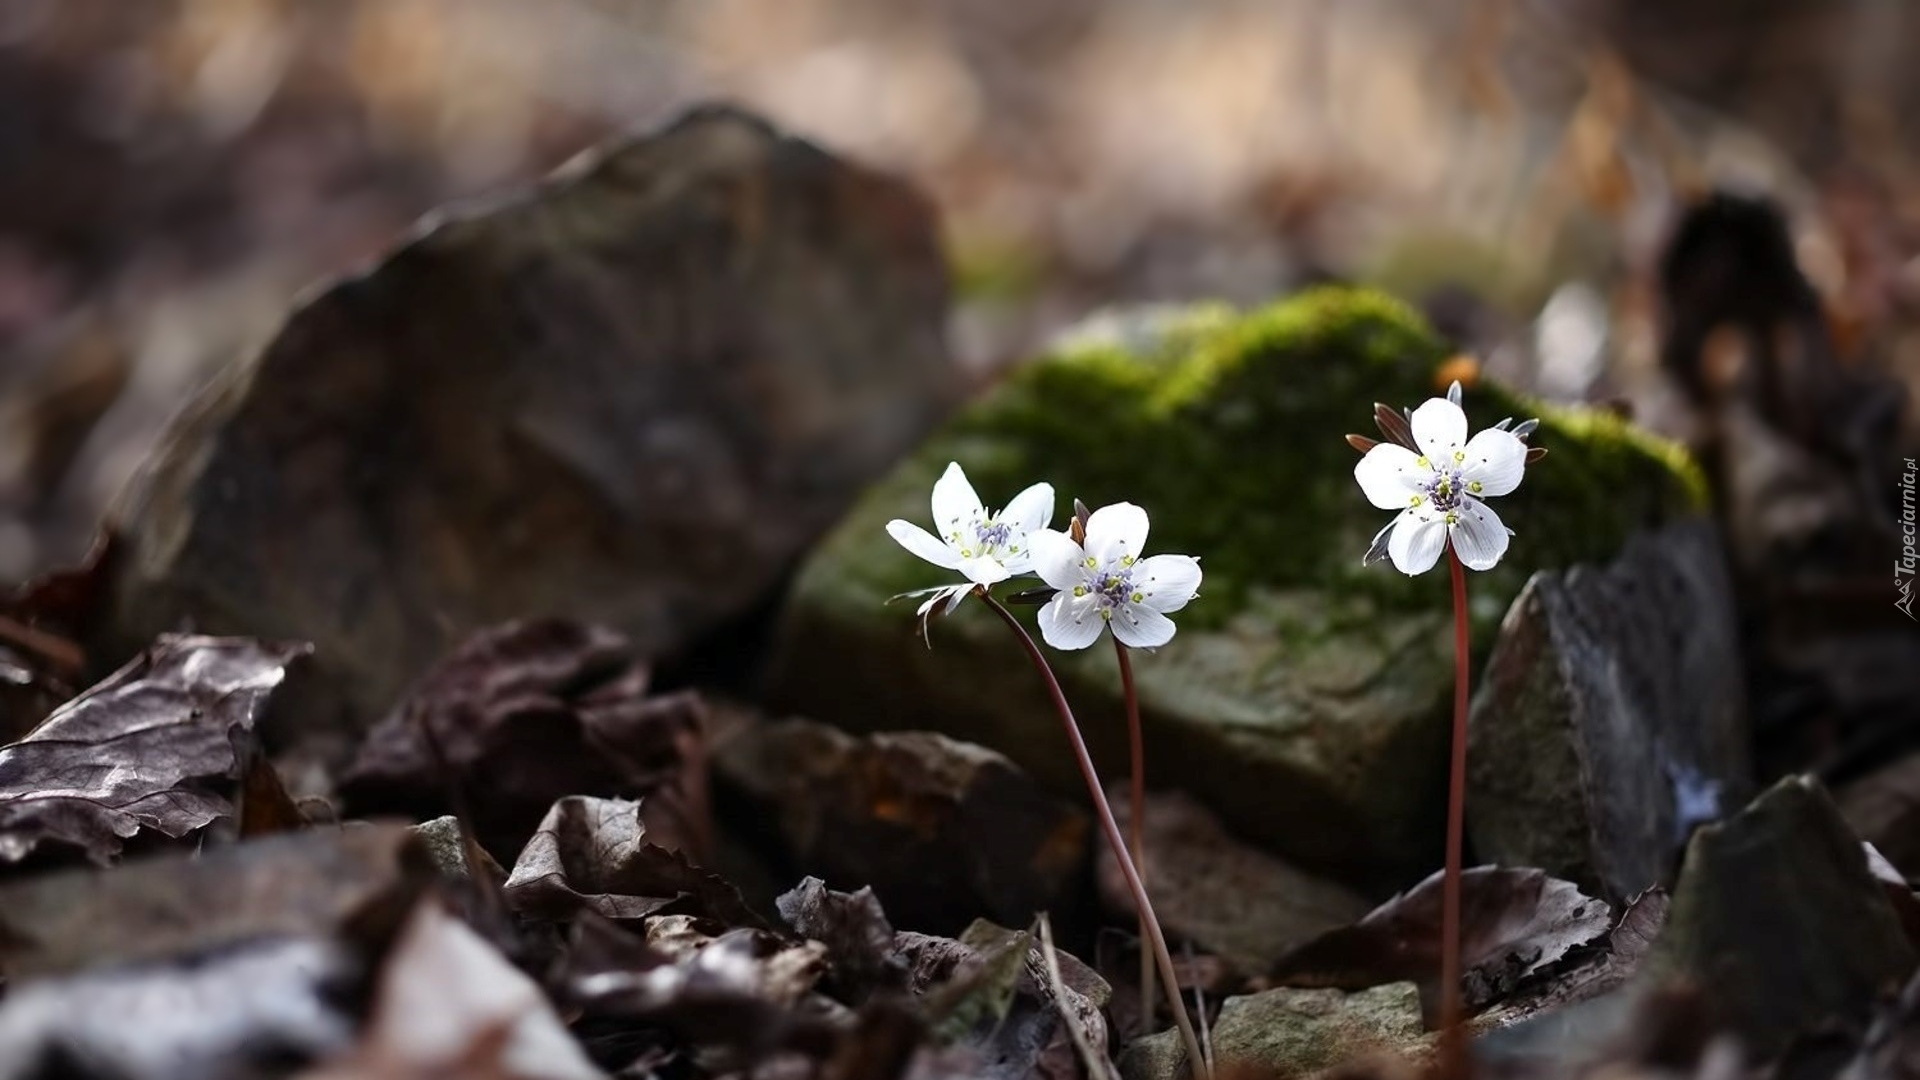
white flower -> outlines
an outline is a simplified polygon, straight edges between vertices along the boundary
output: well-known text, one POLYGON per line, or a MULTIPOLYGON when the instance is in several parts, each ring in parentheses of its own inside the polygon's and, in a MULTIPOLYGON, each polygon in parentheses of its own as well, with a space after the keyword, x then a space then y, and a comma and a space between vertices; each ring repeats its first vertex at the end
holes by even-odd
POLYGON ((1355 476, 1369 501, 1376 507, 1401 511, 1376 538, 1368 558, 1377 557, 1381 536, 1387 537, 1386 550, 1396 568, 1411 576, 1432 568, 1449 540, 1465 566, 1480 571, 1495 566, 1508 548, 1510 532, 1483 499, 1512 492, 1522 480, 1528 453, 1526 444, 1502 424, 1467 438, 1468 422, 1457 402, 1457 385, 1447 399, 1431 398, 1410 414, 1411 434, 1419 452, 1388 441, 1371 446, 1355 469, 1355 476))
POLYGON ((914 555, 943 568, 958 570, 972 583, 989 586, 1030 570, 1029 533, 1047 526, 1053 512, 1054 492, 1049 483, 1037 483, 1018 493, 999 515, 988 514, 958 463, 951 463, 932 490, 931 509, 939 537, 903 519, 894 519, 887 524, 887 533, 914 555))
POLYGON ((1099 508, 1087 518, 1085 546, 1054 530, 1039 530, 1031 535, 1034 571, 1058 593, 1040 610, 1038 621, 1045 641, 1056 649, 1075 650, 1090 646, 1109 623, 1120 643, 1145 649, 1163 645, 1175 635, 1175 625, 1166 615, 1182 608, 1196 596, 1202 575, 1197 559, 1182 555, 1138 556, 1150 528, 1146 512, 1131 503, 1119 503, 1099 508))

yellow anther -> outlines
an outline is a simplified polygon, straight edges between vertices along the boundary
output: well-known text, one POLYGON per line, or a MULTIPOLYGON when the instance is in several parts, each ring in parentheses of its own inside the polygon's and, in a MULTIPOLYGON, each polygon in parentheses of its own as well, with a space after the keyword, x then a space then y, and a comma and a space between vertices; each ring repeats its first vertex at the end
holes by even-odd
POLYGON ((1480 493, 1483 489, 1483 484, 1478 481, 1471 481, 1468 485, 1469 491, 1476 494, 1480 493))
POLYGON ((1409 503, 1410 507, 1419 507, 1424 501, 1424 497, 1419 494, 1414 494, 1410 496, 1409 503))
POLYGON ((1422 455, 1417 460, 1416 464, 1423 468, 1431 468, 1431 463, 1428 457, 1422 455))
POLYGON ((1076 585, 1073 590, 1073 594, 1076 598, 1085 596, 1089 593, 1087 587, 1083 585, 1076 585))
POLYGON ((1464 462, 1466 456, 1462 450, 1456 450, 1453 455, 1456 463, 1460 463, 1464 462))

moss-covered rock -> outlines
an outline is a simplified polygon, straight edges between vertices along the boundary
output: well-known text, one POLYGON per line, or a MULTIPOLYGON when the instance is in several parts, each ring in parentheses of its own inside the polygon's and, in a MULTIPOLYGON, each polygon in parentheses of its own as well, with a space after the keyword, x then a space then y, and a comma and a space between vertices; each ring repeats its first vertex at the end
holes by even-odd
MULTIPOLYGON (((855 728, 931 728, 999 749, 1063 792, 1080 784, 1037 678, 991 615, 972 603, 935 627, 933 650, 919 643, 910 607, 885 600, 948 576, 901 550, 882 530, 893 516, 926 523, 931 485, 948 461, 960 461, 987 504, 997 506, 1034 479, 1055 484, 1061 525, 1075 496, 1094 506, 1125 499, 1146 507, 1154 524, 1147 551, 1198 554, 1206 571, 1201 597, 1179 615, 1180 636, 1137 666, 1153 785, 1183 786, 1208 802, 1234 828, 1304 862, 1380 881, 1405 881, 1437 858, 1451 666, 1447 580, 1442 572, 1412 579, 1359 558, 1388 515, 1369 506, 1351 477, 1356 458, 1341 436, 1368 426, 1373 401, 1412 405, 1436 393, 1435 372, 1447 351, 1408 309, 1377 293, 1325 288, 1243 315, 1215 305, 1073 338, 974 405, 864 497, 802 570, 782 628, 769 690, 779 704, 855 728)), ((1518 535, 1505 563, 1473 580, 1475 638, 1483 645, 1533 569, 1609 558, 1631 532, 1697 508, 1699 475, 1679 452, 1609 415, 1550 411, 1483 384, 1465 402, 1477 428, 1504 416, 1543 415, 1534 441, 1553 453, 1498 510, 1518 535)), ((1114 660, 1106 646, 1054 658, 1098 755, 1108 770, 1124 769, 1124 740, 1114 660)))

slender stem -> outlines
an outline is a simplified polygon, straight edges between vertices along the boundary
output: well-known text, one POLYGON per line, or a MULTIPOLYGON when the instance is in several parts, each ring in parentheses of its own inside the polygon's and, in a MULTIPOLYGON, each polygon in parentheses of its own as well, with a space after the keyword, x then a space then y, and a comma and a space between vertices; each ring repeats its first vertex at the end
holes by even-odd
MULTIPOLYGON (((1138 701, 1128 647, 1115 636, 1113 640, 1118 660, 1127 715, 1130 747, 1129 842, 1132 858, 1144 882, 1147 869, 1144 846, 1145 790, 1144 741, 1138 701)), ((1140 922, 1141 950, 1141 997, 1144 1027, 1151 1029, 1155 1016, 1154 958, 1146 947, 1147 933, 1144 915, 1140 922)))
POLYGON ((1452 732, 1443 899, 1441 973, 1442 1027, 1442 1065, 1447 1075, 1459 1080, 1467 1074, 1461 994, 1461 894, 1468 729, 1470 664, 1469 628, 1464 566, 1450 544, 1448 550, 1452 581, 1455 639, 1455 694, 1452 732))
POLYGON ((1012 613, 983 589, 979 591, 983 601, 1009 626, 1044 681, 1068 737, 1077 764, 1091 796, 1105 838, 1114 853, 1137 909, 1147 928, 1166 993, 1195 1075, 1202 1080, 1213 1080, 1180 994, 1171 956, 1141 880, 1128 851, 1080 731, 1060 684, 1035 643, 1012 613))

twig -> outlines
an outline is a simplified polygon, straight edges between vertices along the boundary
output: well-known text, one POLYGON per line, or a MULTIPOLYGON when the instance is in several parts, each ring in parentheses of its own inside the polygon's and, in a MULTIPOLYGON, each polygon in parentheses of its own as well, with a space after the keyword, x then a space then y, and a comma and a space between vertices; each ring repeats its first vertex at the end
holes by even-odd
POLYGON ((1118 1075, 1111 1061, 1106 1055, 1096 1052, 1086 1039, 1080 1019, 1069 1012, 1066 1003, 1066 987, 1062 976, 1047 914, 1041 912, 1036 921, 1036 929, 1054 1003, 1067 1029, 1068 1035, 1085 1066, 1089 1077, 1101 1080, 1118 1080, 1118 1075))

